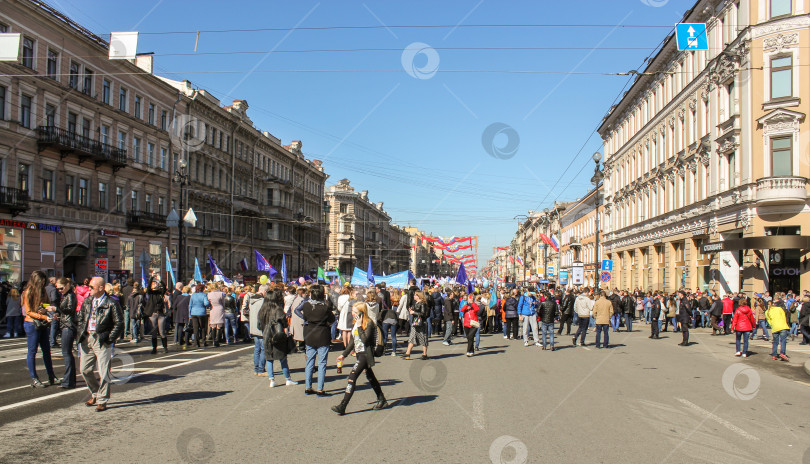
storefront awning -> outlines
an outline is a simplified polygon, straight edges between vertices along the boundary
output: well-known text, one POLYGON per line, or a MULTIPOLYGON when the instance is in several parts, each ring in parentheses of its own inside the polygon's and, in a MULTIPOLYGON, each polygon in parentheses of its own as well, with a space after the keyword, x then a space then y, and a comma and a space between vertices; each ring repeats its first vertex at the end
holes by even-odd
POLYGON ((798 249, 805 250, 810 249, 810 236, 790 235, 773 235, 769 236, 746 237, 737 239, 733 239, 717 242, 706 243, 701 246, 702 253, 712 253, 720 251, 753 250, 778 249, 798 249))

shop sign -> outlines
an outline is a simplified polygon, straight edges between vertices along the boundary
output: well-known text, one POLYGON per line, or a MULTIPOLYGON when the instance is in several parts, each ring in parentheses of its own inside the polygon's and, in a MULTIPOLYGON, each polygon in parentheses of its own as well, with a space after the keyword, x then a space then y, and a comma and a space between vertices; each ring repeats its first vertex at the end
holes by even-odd
POLYGON ((61 226, 40 223, 20 221, 9 219, 0 219, 0 227, 10 227, 28 229, 33 230, 37 230, 57 232, 61 232, 61 226))
POLYGON ((784 267, 780 268, 771 268, 771 275, 776 276, 796 276, 800 275, 800 270, 797 268, 791 268, 784 267))
POLYGON ((713 253, 723 251, 723 247, 724 243, 722 242, 713 242, 711 243, 704 243, 701 247, 702 254, 713 253))
POLYGON ((108 229, 101 229, 99 233, 101 236, 112 237, 118 237, 122 234, 120 233, 122 232, 108 229))

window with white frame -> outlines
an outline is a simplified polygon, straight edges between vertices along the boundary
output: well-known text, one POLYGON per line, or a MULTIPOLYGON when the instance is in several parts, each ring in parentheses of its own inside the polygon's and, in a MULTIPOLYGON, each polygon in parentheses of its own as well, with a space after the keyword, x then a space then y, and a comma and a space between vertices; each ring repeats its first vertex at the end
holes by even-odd
POLYGON ((793 95, 792 88, 792 56, 772 57, 771 62, 770 76, 771 80, 771 99, 791 97, 793 95))
POLYGON ((788 136, 771 138, 771 176, 791 176, 793 163, 792 158, 792 137, 788 136))

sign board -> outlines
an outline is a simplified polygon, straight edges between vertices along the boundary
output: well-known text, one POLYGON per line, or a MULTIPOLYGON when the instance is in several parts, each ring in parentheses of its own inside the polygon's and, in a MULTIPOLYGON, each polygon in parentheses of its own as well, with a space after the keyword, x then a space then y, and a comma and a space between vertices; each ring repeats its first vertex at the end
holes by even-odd
POLYGON ((604 271, 600 273, 600 280, 603 282, 609 282, 611 278, 611 276, 610 272, 604 271))
POLYGON ((556 275, 555 274, 555 267, 553 266, 549 266, 547 271, 547 275, 552 276, 556 275))
POLYGON ((130 270, 109 270, 108 273, 110 282, 113 282, 117 280, 123 285, 131 276, 130 270))
POLYGON ((572 268, 572 281, 573 285, 584 285, 584 266, 580 263, 576 263, 572 268))
POLYGON ((106 229, 101 229, 99 233, 101 236, 112 237, 119 237, 121 233, 122 232, 114 230, 106 229))
POLYGON ((723 247, 724 243, 722 242, 712 242, 708 243, 701 244, 701 250, 702 254, 713 253, 723 251, 723 247))
POLYGON ((569 278, 569 274, 567 270, 561 270, 560 273, 559 277, 559 281, 561 285, 567 285, 568 283, 569 278))
POLYGON ((613 270, 613 264, 612 260, 604 259, 606 260, 602 260, 601 265, 601 269, 604 271, 612 272, 613 270))
POLYGON ((676 25, 676 38, 678 50, 708 50, 708 41, 706 23, 680 23, 676 25))
POLYGON ((95 263, 95 276, 104 278, 106 282, 109 281, 108 264, 107 259, 97 259, 95 263))
POLYGON ((96 265, 96 269, 102 269, 106 270, 108 266, 108 263, 106 259, 97 259, 96 262, 95 267, 96 265))

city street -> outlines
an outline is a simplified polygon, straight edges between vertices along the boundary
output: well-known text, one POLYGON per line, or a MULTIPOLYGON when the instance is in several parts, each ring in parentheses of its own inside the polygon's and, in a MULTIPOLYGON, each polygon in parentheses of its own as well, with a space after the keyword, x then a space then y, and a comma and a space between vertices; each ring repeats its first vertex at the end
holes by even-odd
POLYGON ((641 324, 634 333, 611 333, 612 349, 596 350, 592 331, 585 347, 571 347, 571 337, 557 338, 557 350, 552 353, 495 335, 482 336, 480 352, 471 359, 464 356, 465 345, 443 346, 433 337, 428 361, 384 357, 374 369, 391 406, 384 411, 371 411, 375 397, 363 378, 343 418, 328 409, 340 400, 348 368, 339 376, 334 369, 335 349, 330 354, 325 398, 303 395, 303 354, 290 355, 290 368, 299 385, 269 389, 267 379, 252 375, 252 346, 245 345, 149 355, 146 343, 134 348, 125 343, 117 349, 116 380, 107 412, 99 413, 81 403, 89 397, 85 389, 63 392, 54 387, 36 391, 27 386, 21 340, 2 340, 2 385, 0 389, 0 439, 3 444, 1 462, 16 462, 31 455, 30 436, 48 445, 37 449, 38 460, 45 462, 86 460, 88 456, 124 456, 132 462, 216 462, 252 459, 294 462, 660 462, 808 462, 810 437, 802 405, 807 398, 810 379, 801 367, 810 350, 794 341, 788 344, 789 364, 770 360, 768 342, 753 342, 749 359, 734 358, 733 336, 712 337, 703 329, 694 330, 690 347, 679 347, 680 334, 662 333, 662 340, 648 340, 647 326, 641 324))

